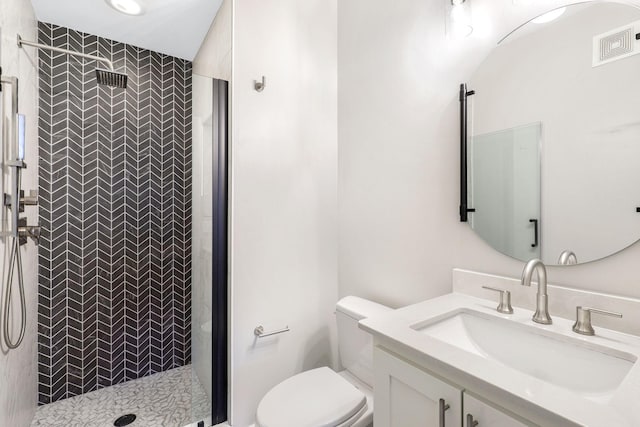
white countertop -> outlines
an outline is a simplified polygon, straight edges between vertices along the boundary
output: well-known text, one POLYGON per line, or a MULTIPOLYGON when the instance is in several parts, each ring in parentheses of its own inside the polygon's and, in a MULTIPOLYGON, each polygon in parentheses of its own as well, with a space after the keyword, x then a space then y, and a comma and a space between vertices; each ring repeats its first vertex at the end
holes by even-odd
POLYGON ((515 307, 511 316, 496 312, 496 302, 457 293, 453 293, 392 311, 383 315, 361 320, 360 327, 373 335, 377 343, 393 351, 397 351, 421 365, 468 389, 482 393, 489 398, 508 402, 511 408, 520 408, 529 414, 541 412, 556 414, 558 422, 567 425, 614 427, 640 426, 640 337, 596 327, 596 336, 582 336, 572 332, 573 321, 553 316, 553 325, 538 325, 531 320, 532 311, 515 307), (633 355, 637 361, 616 391, 603 403, 597 403, 582 396, 575 392, 530 376, 499 362, 473 354, 420 332, 411 327, 459 309, 467 309, 519 323, 533 326, 575 340, 582 340, 587 347, 591 344, 604 346, 633 355))

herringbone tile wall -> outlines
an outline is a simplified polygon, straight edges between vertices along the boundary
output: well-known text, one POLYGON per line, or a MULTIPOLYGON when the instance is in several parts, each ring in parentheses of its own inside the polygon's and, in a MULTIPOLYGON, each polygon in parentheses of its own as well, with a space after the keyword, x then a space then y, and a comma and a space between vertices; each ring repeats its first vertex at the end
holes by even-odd
POLYGON ((39 175, 41 239, 39 251, 39 404, 45 404, 190 363, 191 274, 191 62, 52 25, 39 23, 39 41, 45 44, 108 58, 113 61, 117 70, 126 70, 129 80, 127 90, 98 86, 95 77, 96 61, 76 59, 63 54, 40 50, 39 145, 39 175))

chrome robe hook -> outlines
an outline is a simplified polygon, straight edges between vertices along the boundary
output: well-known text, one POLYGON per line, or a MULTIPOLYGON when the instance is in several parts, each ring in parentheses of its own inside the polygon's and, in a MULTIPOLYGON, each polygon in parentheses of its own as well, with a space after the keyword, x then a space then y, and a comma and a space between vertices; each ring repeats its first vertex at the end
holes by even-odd
POLYGON ((262 76, 262 78, 261 82, 254 80, 254 88, 257 92, 261 92, 264 90, 266 83, 266 81, 265 76, 262 76))

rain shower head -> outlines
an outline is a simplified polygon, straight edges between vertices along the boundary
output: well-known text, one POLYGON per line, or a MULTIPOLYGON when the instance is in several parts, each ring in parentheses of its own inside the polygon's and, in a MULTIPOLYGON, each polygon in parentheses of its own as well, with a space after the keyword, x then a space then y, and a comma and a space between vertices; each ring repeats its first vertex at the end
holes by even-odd
POLYGON ((117 72, 113 70, 102 69, 98 68, 96 71, 96 76, 98 84, 112 87, 125 89, 127 86, 127 82, 128 78, 126 74, 117 72))
POLYGON ((116 88, 120 88, 125 89, 127 86, 127 81, 128 79, 126 74, 116 72, 112 62, 107 59, 100 56, 86 54, 66 49, 59 48, 42 44, 24 40, 18 34, 17 39, 17 43, 19 47, 25 45, 41 49, 64 53, 68 55, 76 56, 104 63, 108 66, 108 69, 96 69, 96 75, 98 84, 116 88))

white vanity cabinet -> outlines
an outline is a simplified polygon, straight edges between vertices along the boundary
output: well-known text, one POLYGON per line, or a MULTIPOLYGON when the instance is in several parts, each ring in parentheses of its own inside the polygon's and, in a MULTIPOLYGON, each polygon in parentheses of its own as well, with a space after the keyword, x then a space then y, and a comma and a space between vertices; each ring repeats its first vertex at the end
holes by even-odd
POLYGON ((532 321, 533 311, 517 308, 509 315, 498 313, 494 302, 458 293, 453 293, 361 320, 358 327, 372 334, 374 347, 374 421, 376 427, 440 427, 440 413, 444 413, 444 427, 467 427, 467 414, 472 414, 479 427, 518 427, 522 426, 567 427, 640 427, 640 409, 637 396, 640 389, 640 337, 622 334, 599 327, 596 337, 577 336, 572 332, 573 320, 556 317, 551 325, 539 325, 532 321), (446 410, 440 411, 440 398, 450 407, 446 410))
POLYGON ((466 392, 463 395, 463 427, 474 427, 473 421, 477 421, 476 427, 523 427, 532 426, 535 424, 522 422, 511 416, 479 400, 470 394, 466 392))
POLYGON ((374 387, 375 398, 374 423, 375 427, 473 427, 469 414, 479 423, 474 427, 518 427, 531 426, 535 424, 522 422, 466 393, 462 387, 453 385, 400 358, 378 347, 374 351, 375 382, 374 387))
POLYGON ((462 390, 443 381, 377 347, 374 351, 374 426, 379 427, 420 427, 431 426, 460 427, 462 420, 462 390))

